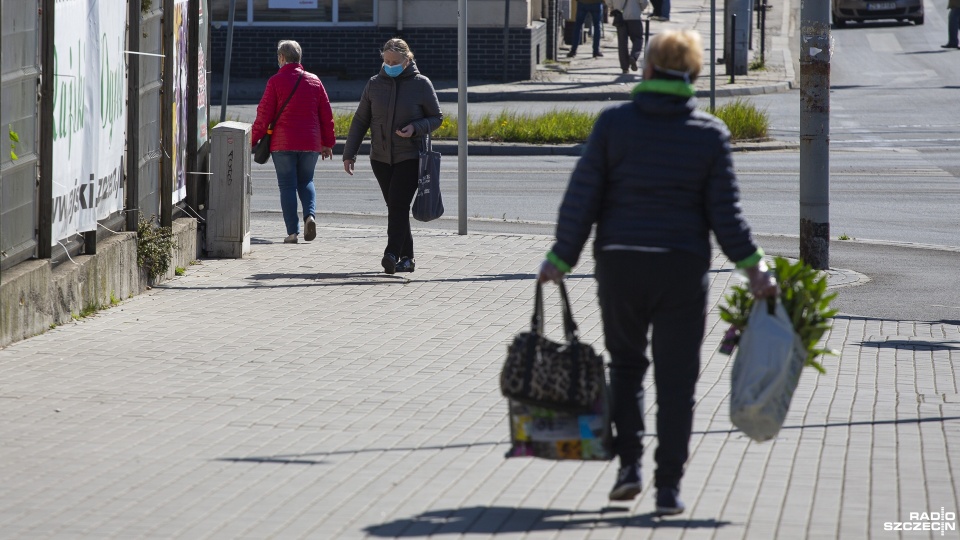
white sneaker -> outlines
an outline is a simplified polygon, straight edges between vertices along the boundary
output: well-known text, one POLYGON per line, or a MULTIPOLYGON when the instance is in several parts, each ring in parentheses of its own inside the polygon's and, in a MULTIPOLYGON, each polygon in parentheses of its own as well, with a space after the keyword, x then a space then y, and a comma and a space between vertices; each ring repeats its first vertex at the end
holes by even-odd
POLYGON ((289 243, 294 244, 298 243, 298 239, 297 234, 290 234, 290 235, 286 237, 283 241, 283 243, 289 243))
POLYGON ((316 224, 315 220, 313 216, 308 216, 305 222, 305 226, 304 239, 307 241, 313 241, 316 237, 316 224))

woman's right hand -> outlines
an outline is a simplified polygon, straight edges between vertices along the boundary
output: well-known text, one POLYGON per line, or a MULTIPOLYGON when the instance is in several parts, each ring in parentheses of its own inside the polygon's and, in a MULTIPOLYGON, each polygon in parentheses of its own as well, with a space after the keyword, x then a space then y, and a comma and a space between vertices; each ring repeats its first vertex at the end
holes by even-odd
POLYGON ((349 175, 353 175, 355 160, 351 159, 344 159, 343 161, 344 169, 349 175))

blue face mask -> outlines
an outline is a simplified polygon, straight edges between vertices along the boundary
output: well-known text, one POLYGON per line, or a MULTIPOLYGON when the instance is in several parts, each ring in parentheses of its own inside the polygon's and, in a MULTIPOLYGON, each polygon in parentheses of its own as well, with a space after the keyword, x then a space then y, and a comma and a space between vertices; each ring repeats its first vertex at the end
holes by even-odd
POLYGON ((402 73, 405 67, 402 63, 397 65, 392 66, 384 63, 383 68, 386 74, 391 77, 396 77, 402 73))

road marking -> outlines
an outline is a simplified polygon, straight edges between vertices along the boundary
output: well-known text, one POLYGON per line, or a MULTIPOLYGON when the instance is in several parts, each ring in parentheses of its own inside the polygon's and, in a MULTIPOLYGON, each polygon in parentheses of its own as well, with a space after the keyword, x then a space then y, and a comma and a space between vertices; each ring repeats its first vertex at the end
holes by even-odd
POLYGON ((894 53, 903 52, 903 49, 894 33, 890 32, 880 32, 867 34, 867 40, 872 50, 875 52, 894 53))

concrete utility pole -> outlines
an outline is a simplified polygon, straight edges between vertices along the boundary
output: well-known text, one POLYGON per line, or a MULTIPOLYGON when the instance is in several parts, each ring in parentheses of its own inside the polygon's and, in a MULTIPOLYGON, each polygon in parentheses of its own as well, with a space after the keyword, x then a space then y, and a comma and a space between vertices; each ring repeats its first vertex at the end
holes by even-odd
POLYGON ((458 123, 458 234, 467 235, 467 141, 468 133, 467 88, 468 84, 467 73, 468 64, 467 59, 467 0, 458 0, 458 123))
POLYGON ((800 89, 801 103, 800 126, 800 168, 799 189, 800 201, 799 216, 800 258, 815 269, 824 270, 829 267, 829 106, 831 41, 830 30, 830 0, 801 0, 800 47, 800 89))

